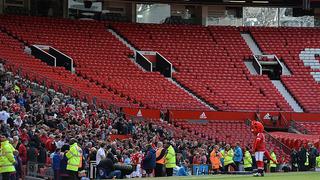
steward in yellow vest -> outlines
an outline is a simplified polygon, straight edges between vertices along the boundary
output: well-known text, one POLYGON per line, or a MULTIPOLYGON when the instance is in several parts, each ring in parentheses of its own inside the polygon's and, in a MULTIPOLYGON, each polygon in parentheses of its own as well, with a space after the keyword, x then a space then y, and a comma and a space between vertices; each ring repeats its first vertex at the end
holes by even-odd
POLYGON ((317 158, 316 156, 316 167, 319 168, 320 168, 320 154, 317 158))
MULTIPOLYGON (((277 165, 272 161, 270 161, 270 172, 276 172, 276 169, 277 165)), ((271 151, 270 155, 272 159, 274 159, 277 163, 277 158, 275 153, 273 152, 275 151, 271 151)))
POLYGON ((75 140, 73 137, 70 141, 70 148, 68 152, 67 151, 66 156, 68 160, 67 164, 67 168, 66 168, 68 172, 69 176, 70 176, 73 178, 77 178, 78 174, 78 168, 81 166, 82 150, 77 144, 76 138, 75 140))
POLYGON ((7 135, 0 135, 0 140, 1 144, 0 151, 0 172, 2 176, 2 179, 10 179, 10 173, 12 173, 16 171, 15 167, 14 166, 15 162, 14 153, 15 149, 13 147, 9 142, 7 139, 7 135))
POLYGON ((176 155, 175 151, 170 142, 167 142, 166 146, 167 148, 167 152, 165 158, 166 175, 168 176, 172 176, 173 174, 173 168, 177 167, 176 166, 176 155))
POLYGON ((249 147, 246 147, 246 151, 245 151, 243 159, 244 165, 245 172, 246 171, 252 171, 252 157, 250 152, 249 151, 249 147))
POLYGON ((228 143, 225 148, 224 157, 224 171, 228 172, 229 170, 229 166, 232 166, 234 170, 234 171, 238 171, 238 167, 235 164, 233 160, 234 155, 234 151, 233 150, 228 143))

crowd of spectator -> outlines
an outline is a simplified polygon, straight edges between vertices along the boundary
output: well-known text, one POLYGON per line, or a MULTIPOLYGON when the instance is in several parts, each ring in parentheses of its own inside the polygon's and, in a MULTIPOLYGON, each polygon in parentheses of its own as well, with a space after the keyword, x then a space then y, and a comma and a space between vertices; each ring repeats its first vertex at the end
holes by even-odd
MULTIPOLYGON (((190 175, 190 165, 200 165, 209 164, 213 173, 233 171, 252 171, 256 166, 249 146, 243 147, 238 143, 232 145, 222 142, 199 140, 191 140, 187 137, 182 139, 175 139, 173 132, 151 122, 136 119, 126 115, 118 108, 101 109, 91 104, 86 103, 72 97, 61 94, 55 94, 48 91, 42 92, 32 89, 30 83, 18 77, 14 77, 8 73, 1 72, 0 79, 0 133, 1 141, 0 166, 5 168, 1 168, 0 172, 3 179, 21 179, 25 178, 29 164, 36 164, 39 170, 43 170, 50 165, 55 179, 87 179, 87 172, 90 162, 96 162, 96 178, 127 178, 147 176, 154 176, 158 177, 175 175, 184 176, 190 175), (115 134, 130 135, 128 139, 121 140, 115 139, 111 141, 110 136, 115 134)), ((301 169, 301 157, 293 154, 293 168, 296 163, 300 170, 307 170, 307 167, 315 167, 320 161, 317 150, 312 149, 312 144, 308 149, 299 151, 298 155, 307 154, 305 159, 312 158, 307 163, 303 162, 305 168, 301 169)), ((270 163, 272 169, 278 165, 270 163)), ((271 151, 272 156, 276 159, 276 155, 271 151)))

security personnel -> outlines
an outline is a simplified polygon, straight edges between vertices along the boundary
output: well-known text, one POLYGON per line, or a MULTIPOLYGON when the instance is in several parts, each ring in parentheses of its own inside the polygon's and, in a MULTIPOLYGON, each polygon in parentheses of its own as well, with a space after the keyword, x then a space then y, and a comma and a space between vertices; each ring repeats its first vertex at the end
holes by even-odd
POLYGON ((231 145, 227 144, 225 149, 224 160, 224 171, 227 172, 229 171, 229 166, 232 166, 234 170, 234 171, 238 171, 238 169, 233 160, 234 155, 234 151, 233 150, 230 146, 231 145))
POLYGON ((222 156, 220 152, 219 151, 219 146, 217 145, 216 144, 213 148, 212 152, 210 154, 210 159, 212 166, 212 170, 214 174, 218 172, 221 167, 221 160, 220 160, 222 156))
POLYGON ((15 162, 14 153, 15 149, 13 147, 9 142, 7 139, 7 135, 5 134, 2 135, 0 135, 0 140, 1 144, 0 151, 0 172, 2 175, 2 179, 7 180, 11 179, 10 178, 10 174, 17 172, 14 166, 15 162))
POLYGON ((244 166, 245 171, 252 171, 252 157, 250 152, 249 151, 249 147, 246 147, 246 150, 243 158, 244 166))
POLYGON ((81 148, 77 145, 77 143, 76 139, 72 138, 70 141, 70 148, 68 152, 66 154, 67 160, 68 158, 67 167, 67 173, 69 174, 69 178, 73 180, 77 180, 78 178, 78 169, 81 165, 81 160, 82 152, 81 148))
MULTIPOLYGON (((276 165, 277 167, 276 163, 275 163, 272 161, 270 161, 270 172, 276 172, 276 165)), ((277 163, 277 158, 275 152, 272 150, 270 155, 272 159, 274 159, 277 163)))
POLYGON ((168 176, 172 176, 173 174, 173 168, 177 167, 176 166, 176 156, 175 151, 170 142, 167 142, 166 145, 167 152, 165 158, 166 175, 168 176))
POLYGON ((309 164, 309 154, 306 150, 306 160, 304 164, 307 170, 308 170, 309 164))
POLYGON ((164 148, 163 149, 163 144, 162 142, 158 142, 157 144, 156 159, 155 178, 156 177, 163 177, 164 175, 164 170, 165 158, 166 152, 164 148))
POLYGON ((316 159, 316 167, 319 168, 320 168, 320 154, 316 159))
POLYGON ((20 93, 20 91, 21 91, 19 86, 16 84, 14 86, 14 90, 16 93, 20 93))

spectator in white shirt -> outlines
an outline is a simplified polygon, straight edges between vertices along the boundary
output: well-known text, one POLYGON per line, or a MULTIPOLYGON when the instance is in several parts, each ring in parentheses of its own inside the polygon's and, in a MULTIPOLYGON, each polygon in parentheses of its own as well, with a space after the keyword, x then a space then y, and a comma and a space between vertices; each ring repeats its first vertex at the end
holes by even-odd
POLYGON ((23 123, 23 121, 22 121, 20 116, 16 116, 18 117, 14 120, 14 125, 19 128, 20 128, 23 123))
POLYGON ((105 143, 102 142, 100 145, 100 147, 97 152, 96 157, 96 164, 98 165, 102 159, 105 159, 106 157, 105 148, 104 150, 105 146, 105 143))
POLYGON ((8 109, 4 108, 1 112, 0 110, 0 120, 3 120, 4 124, 7 124, 7 120, 10 116, 10 115, 6 110, 8 109))

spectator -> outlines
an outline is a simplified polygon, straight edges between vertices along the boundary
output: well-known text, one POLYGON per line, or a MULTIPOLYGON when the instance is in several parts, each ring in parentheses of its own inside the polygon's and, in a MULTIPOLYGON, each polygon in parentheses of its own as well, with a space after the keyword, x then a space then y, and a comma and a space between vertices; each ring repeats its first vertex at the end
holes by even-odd
MULTIPOLYGON (((96 164, 99 164, 101 160, 106 158, 105 147, 105 143, 102 142, 100 145, 100 147, 97 152, 96 155, 96 164)), ((99 172, 97 170, 97 178, 100 178, 99 172)))
POLYGON ((177 176, 188 176, 189 174, 188 170, 189 162, 190 161, 186 160, 182 163, 182 165, 179 169, 177 173, 177 176))
POLYGON ((298 165, 299 157, 298 152, 294 149, 293 148, 291 155, 290 154, 291 158, 291 161, 292 171, 297 171, 298 169, 298 165))
POLYGON ((201 161, 201 157, 199 153, 197 152, 196 152, 193 158, 193 164, 198 165, 202 164, 201 161))
POLYGON ((238 170, 239 168, 239 166, 242 160, 243 156, 242 150, 240 146, 240 143, 238 142, 237 141, 236 146, 234 149, 234 155, 233 159, 235 164, 237 167, 238 170))
POLYGON ((21 157, 22 167, 22 176, 23 178, 26 174, 27 158, 27 148, 26 148, 28 145, 28 141, 26 140, 24 140, 19 146, 18 150, 19 154, 20 159, 21 157))
POLYGON ((315 168, 316 164, 316 157, 319 155, 317 150, 312 143, 309 143, 308 145, 309 161, 309 167, 308 167, 310 170, 315 168))
POLYGON ((308 169, 306 168, 309 164, 308 155, 307 153, 308 153, 304 146, 302 144, 298 153, 298 167, 299 171, 305 171, 308 169))
POLYGON ((166 142, 166 146, 165 147, 167 150, 165 163, 166 169, 166 175, 168 176, 172 176, 173 174, 173 168, 177 167, 176 166, 176 154, 174 149, 171 143, 170 142, 166 142))
POLYGON ((163 177, 164 175, 164 170, 165 158, 166 152, 164 148, 163 149, 163 144, 162 142, 158 142, 157 144, 156 159, 155 178, 156 177, 163 177))
POLYGON ((97 152, 96 157, 96 163, 99 164, 101 160, 106 158, 106 155, 104 147, 105 149, 105 143, 102 142, 100 145, 100 147, 97 152))
POLYGON ((155 169, 156 165, 156 153, 154 149, 152 148, 151 144, 147 144, 146 147, 146 153, 142 161, 142 168, 145 170, 148 177, 151 177, 154 169, 155 169))
POLYGON ((5 106, 5 109, 4 107, 2 111, 0 111, 0 121, 3 121, 4 124, 7 124, 7 121, 10 116, 11 115, 7 112, 7 108, 5 106))
POLYGON ((121 171, 117 170, 115 170, 114 163, 114 162, 108 155, 106 158, 101 160, 99 164, 97 166, 97 171, 99 172, 99 176, 102 178, 112 179, 113 178, 121 178, 121 171))
POLYGON ((15 150, 14 153, 15 162, 14 166, 16 171, 16 173, 11 174, 11 179, 15 179, 17 180, 22 179, 22 165, 21 158, 19 156, 19 152, 15 150))
POLYGON ((60 177, 60 165, 62 157, 61 156, 61 150, 58 148, 57 148, 54 153, 52 159, 52 168, 54 172, 54 180, 58 180, 62 179, 60 177))

